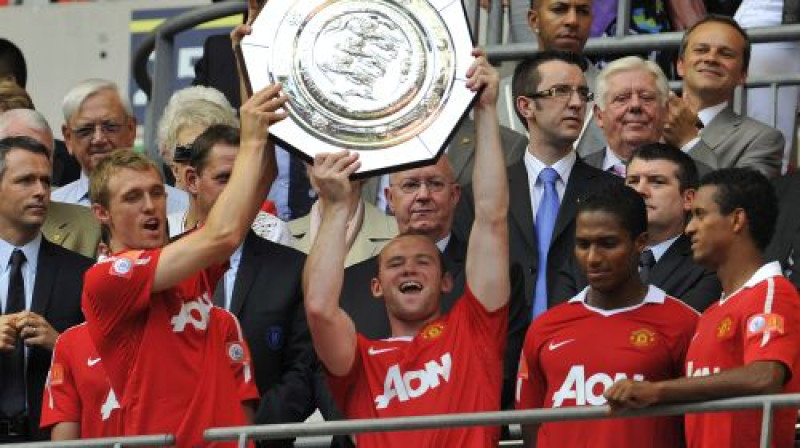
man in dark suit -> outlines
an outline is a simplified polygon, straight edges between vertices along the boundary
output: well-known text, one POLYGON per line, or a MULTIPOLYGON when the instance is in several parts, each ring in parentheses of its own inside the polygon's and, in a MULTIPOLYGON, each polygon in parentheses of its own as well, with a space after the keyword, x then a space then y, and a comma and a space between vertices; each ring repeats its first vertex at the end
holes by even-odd
MULTIPOLYGON (((584 121, 587 103, 592 96, 583 73, 586 66, 585 60, 573 53, 548 49, 520 63, 513 74, 512 89, 518 116, 526 125, 530 134, 528 150, 520 160, 509 168, 508 177, 511 206, 509 220, 510 255, 512 262, 520 265, 524 276, 524 289, 528 320, 568 298, 553 295, 551 289, 561 266, 573 256, 576 204, 585 193, 599 185, 621 181, 613 176, 586 165, 573 150, 573 144, 580 134, 584 121), (556 174, 548 180, 545 173, 556 174)), ((457 226, 461 228, 471 221, 472 212, 468 207, 460 206, 457 226)))
MULTIPOLYGON (((626 184, 641 194, 647 206, 648 228, 647 246, 640 261, 640 274, 645 282, 657 286, 670 295, 685 302, 700 313, 720 297, 721 286, 715 273, 695 263, 692 258, 691 241, 684 233, 686 220, 699 180, 695 164, 690 157, 671 145, 654 143, 643 146, 635 152, 627 168, 626 184)), ((577 293, 587 285, 587 281, 574 264, 569 264, 560 274, 555 288, 556 294, 569 296, 577 293)))
MULTIPOLYGON (((301 276, 306 255, 291 248, 263 239, 250 230, 242 244, 230 258, 230 267, 219 283, 214 293, 215 305, 228 309, 239 319, 252 356, 256 382, 261 398, 255 419, 256 424, 301 422, 314 411, 313 390, 311 384, 313 355, 303 307, 301 276)), ((231 173, 238 148, 233 142, 238 141, 238 130, 225 126, 213 126, 198 137, 192 147, 193 155, 187 172, 188 188, 195 200, 199 222, 203 222, 225 186, 231 173)), ((263 446, 291 446, 291 441, 264 441, 263 446)))
POLYGON ((53 345, 59 333, 83 320, 80 305, 83 274, 92 264, 92 260, 52 244, 41 235, 41 227, 47 215, 50 189, 51 164, 47 148, 29 137, 11 137, 0 140, 0 220, 0 292, 3 313, 0 317, 0 442, 20 442, 46 439, 47 435, 39 431, 42 397, 53 345))

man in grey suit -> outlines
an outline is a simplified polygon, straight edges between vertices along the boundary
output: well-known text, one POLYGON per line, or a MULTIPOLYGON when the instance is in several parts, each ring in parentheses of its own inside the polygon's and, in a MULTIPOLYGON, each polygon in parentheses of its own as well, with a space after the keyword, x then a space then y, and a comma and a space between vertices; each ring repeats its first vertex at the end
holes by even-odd
POLYGON ((780 176, 784 139, 779 130, 734 112, 731 106, 735 88, 746 81, 751 45, 746 32, 734 21, 728 17, 711 15, 701 20, 686 31, 681 44, 677 66, 678 72, 683 78, 683 98, 674 98, 670 104, 670 113, 665 125, 665 140, 678 146, 682 140, 692 139, 706 145, 716 156, 719 168, 748 167, 755 169, 769 177, 780 176), (688 124, 699 119, 703 123, 702 131, 688 124))
MULTIPOLYGON (((636 56, 630 56, 613 61, 598 74, 594 110, 595 117, 606 138, 607 143, 606 148, 583 157, 587 164, 625 178, 625 167, 636 149, 642 145, 660 141, 664 135, 665 124, 669 108, 670 94, 667 78, 656 63, 644 60, 636 56)), ((688 154, 696 161, 701 172, 705 172, 718 167, 716 157, 702 140, 695 139, 676 146, 688 154)), ((691 121, 693 127, 695 122, 691 121)))

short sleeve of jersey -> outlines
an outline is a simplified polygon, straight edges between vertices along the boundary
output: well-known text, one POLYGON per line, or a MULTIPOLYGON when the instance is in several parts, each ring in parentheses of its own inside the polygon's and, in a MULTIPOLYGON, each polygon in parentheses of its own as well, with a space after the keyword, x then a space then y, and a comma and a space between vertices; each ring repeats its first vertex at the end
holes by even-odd
POLYGON ((537 325, 533 324, 529 329, 526 335, 520 358, 515 395, 516 395, 516 409, 522 409, 541 408, 544 402, 544 398, 546 391, 546 385, 543 379, 544 377, 538 360, 539 338, 537 325))
POLYGON ((81 422, 81 409, 80 398, 76 387, 74 375, 71 369, 72 363, 69 355, 73 352, 69 343, 69 332, 64 332, 57 340, 53 350, 53 355, 43 396, 42 410, 40 423, 40 427, 44 429, 62 422, 81 422))
POLYGON ((749 363, 757 361, 780 361, 787 369, 790 377, 794 374, 792 370, 797 360, 800 346, 797 342, 800 337, 800 300, 792 284, 782 277, 771 277, 765 283, 765 287, 755 291, 758 295, 752 298, 753 305, 747 318, 742 321, 745 325, 744 356, 744 362, 749 363))
POLYGON ((325 375, 333 397, 338 406, 343 409, 345 404, 349 401, 349 394, 352 386, 360 381, 363 373, 361 356, 362 348, 370 342, 360 334, 357 334, 357 338, 353 363, 349 372, 341 376, 332 375, 323 364, 322 367, 325 371, 325 375))
POLYGON ((145 311, 149 304, 151 288, 159 258, 161 249, 146 251, 130 251, 121 253, 91 267, 85 275, 82 307, 85 315, 92 328, 92 333, 96 335, 98 331, 105 337, 123 329, 119 323, 128 321, 137 314, 145 311))
POLYGON ((240 325, 237 318, 232 314, 226 311, 222 311, 219 316, 226 320, 226 338, 225 345, 227 358, 229 361, 235 377, 239 395, 242 402, 260 399, 258 390, 254 380, 252 360, 248 346, 243 336, 240 325))

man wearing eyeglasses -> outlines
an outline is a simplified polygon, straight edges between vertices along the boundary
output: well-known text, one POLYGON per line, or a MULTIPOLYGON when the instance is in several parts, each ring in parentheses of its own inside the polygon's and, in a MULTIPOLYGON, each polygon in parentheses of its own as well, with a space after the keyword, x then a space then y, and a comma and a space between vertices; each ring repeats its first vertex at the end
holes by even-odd
MULTIPOLYGON (((73 87, 64 97, 62 108, 65 122, 62 126, 62 132, 68 150, 78 161, 81 167, 81 178, 51 192, 51 197, 53 201, 89 206, 89 176, 95 167, 116 148, 133 148, 136 135, 136 120, 129 101, 113 82, 100 79, 88 79, 73 87)), ((173 213, 185 210, 189 205, 188 195, 183 191, 167 186, 167 213, 173 213)))
MULTIPOLYGON (((583 158, 588 164, 624 178, 626 174, 625 166, 637 148, 645 144, 659 142, 664 134, 667 118, 670 93, 667 79, 658 65, 651 61, 646 61, 636 56, 630 56, 614 61, 601 70, 597 78, 597 93, 594 108, 594 116, 605 137, 607 144, 605 148, 583 158)), ((681 149, 692 157, 698 164, 698 170, 702 174, 718 167, 717 157, 702 140, 696 139, 686 143, 681 149)))
MULTIPOLYGON (((585 59, 573 53, 556 50, 545 50, 520 63, 515 70, 512 82, 512 90, 518 118, 526 125, 531 137, 526 152, 517 163, 509 167, 508 176, 511 206, 508 220, 511 262, 522 266, 527 323, 549 308, 569 298, 552 296, 552 287, 560 267, 573 256, 577 200, 592 188, 621 181, 610 175, 587 165, 576 154, 572 147, 583 128, 587 105, 593 96, 583 72, 586 68, 585 59)), ((460 228, 472 221, 472 211, 465 207, 460 207, 457 221, 460 228)), ((472 203, 466 199, 463 204, 472 203)))

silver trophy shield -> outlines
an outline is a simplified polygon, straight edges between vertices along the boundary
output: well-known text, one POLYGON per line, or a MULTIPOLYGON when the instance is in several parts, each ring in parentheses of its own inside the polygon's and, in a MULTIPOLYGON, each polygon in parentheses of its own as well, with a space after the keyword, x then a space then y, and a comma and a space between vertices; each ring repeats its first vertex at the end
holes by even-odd
POLYGON ((253 25, 253 32, 241 41, 241 50, 251 91, 257 91, 271 83, 280 82, 289 98, 287 107, 289 118, 272 126, 271 133, 284 147, 309 161, 318 153, 349 149, 359 152, 361 165, 357 178, 433 163, 443 151, 455 128, 469 110, 476 97, 466 86, 466 72, 472 61, 472 40, 465 12, 460 0, 269 0, 253 25))

